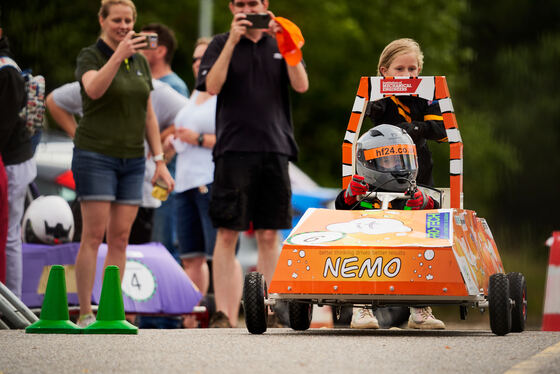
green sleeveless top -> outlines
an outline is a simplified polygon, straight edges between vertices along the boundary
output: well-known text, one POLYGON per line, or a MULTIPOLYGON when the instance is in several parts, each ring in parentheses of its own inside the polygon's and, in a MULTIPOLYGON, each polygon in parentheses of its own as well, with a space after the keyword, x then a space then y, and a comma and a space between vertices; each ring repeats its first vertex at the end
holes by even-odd
POLYGON ((114 51, 105 43, 100 38, 97 43, 81 50, 77 59, 76 78, 80 83, 83 108, 83 116, 79 122, 74 141, 75 146, 80 149, 87 150, 118 158, 134 158, 144 156, 144 145, 147 103, 152 86, 149 66, 144 56, 138 53, 132 56, 121 64, 117 73, 104 95, 96 100, 91 99, 84 91, 81 79, 84 73, 91 70, 99 70, 104 66, 114 51))

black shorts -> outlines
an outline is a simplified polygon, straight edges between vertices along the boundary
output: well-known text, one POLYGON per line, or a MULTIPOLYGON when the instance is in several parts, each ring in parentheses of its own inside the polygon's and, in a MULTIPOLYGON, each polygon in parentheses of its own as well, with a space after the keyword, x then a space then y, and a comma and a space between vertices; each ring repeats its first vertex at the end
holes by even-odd
POLYGON ((252 221, 254 229, 288 229, 292 227, 291 216, 291 187, 288 168, 288 156, 275 153, 235 152, 227 152, 215 160, 215 168, 213 188, 211 193, 210 214, 214 227, 243 231, 249 229, 249 225, 252 221))

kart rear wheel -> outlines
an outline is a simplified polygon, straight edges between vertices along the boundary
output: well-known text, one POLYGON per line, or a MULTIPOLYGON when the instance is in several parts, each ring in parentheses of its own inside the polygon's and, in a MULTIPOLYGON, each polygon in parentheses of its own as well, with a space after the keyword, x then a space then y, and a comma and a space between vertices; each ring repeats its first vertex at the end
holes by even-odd
POLYGON ((300 331, 304 331, 309 329, 312 318, 313 310, 313 303, 297 302, 293 302, 293 301, 289 303, 289 315, 290 325, 292 329, 300 331))
POLYGON ((509 291, 509 283, 508 278, 503 272, 491 275, 489 281, 488 294, 490 321, 490 326, 493 333, 501 336, 505 335, 511 331, 512 322, 511 305, 509 291))
POLYGON ((507 276, 509 283, 509 289, 510 297, 515 303, 511 311, 512 317, 512 323, 511 332, 520 332, 524 331, 527 315, 527 287, 525 278, 523 274, 518 272, 509 272, 507 276))
POLYGON ((246 326, 249 332, 253 334, 261 334, 267 331, 267 325, 268 309, 264 302, 267 297, 267 287, 263 275, 257 272, 252 272, 247 274, 244 279, 243 298, 244 313, 246 326))

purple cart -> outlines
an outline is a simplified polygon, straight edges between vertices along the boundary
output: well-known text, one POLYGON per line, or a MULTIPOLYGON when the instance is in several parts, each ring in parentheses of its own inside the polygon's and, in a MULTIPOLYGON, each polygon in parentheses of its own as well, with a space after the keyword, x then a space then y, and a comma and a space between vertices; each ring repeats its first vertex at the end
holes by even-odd
MULTIPOLYGON (((122 283, 124 309, 126 313, 179 315, 191 312, 201 299, 201 294, 179 265, 162 244, 158 243, 149 243, 141 245, 128 245, 127 250, 127 261, 122 283)), ((70 305, 77 305, 78 301, 74 281, 74 265, 79 246, 79 242, 52 246, 50 245, 23 244, 23 278, 22 301, 30 308, 41 307, 44 296, 44 287, 48 273, 49 266, 57 264, 65 266, 66 272, 68 295, 68 301, 70 305)), ((92 296, 92 302, 98 305, 101 291, 103 275, 103 265, 107 251, 107 244, 102 244, 99 248, 97 260, 96 276, 92 296)))

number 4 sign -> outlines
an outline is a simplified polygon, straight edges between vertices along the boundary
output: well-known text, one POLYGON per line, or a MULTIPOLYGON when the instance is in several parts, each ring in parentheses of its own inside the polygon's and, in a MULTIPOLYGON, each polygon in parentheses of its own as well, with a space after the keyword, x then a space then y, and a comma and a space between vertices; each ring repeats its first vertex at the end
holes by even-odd
POLYGON ((125 272, 123 276, 122 287, 123 294, 136 301, 148 301, 155 293, 157 286, 156 280, 151 270, 144 264, 138 261, 128 259, 126 263, 125 272))

